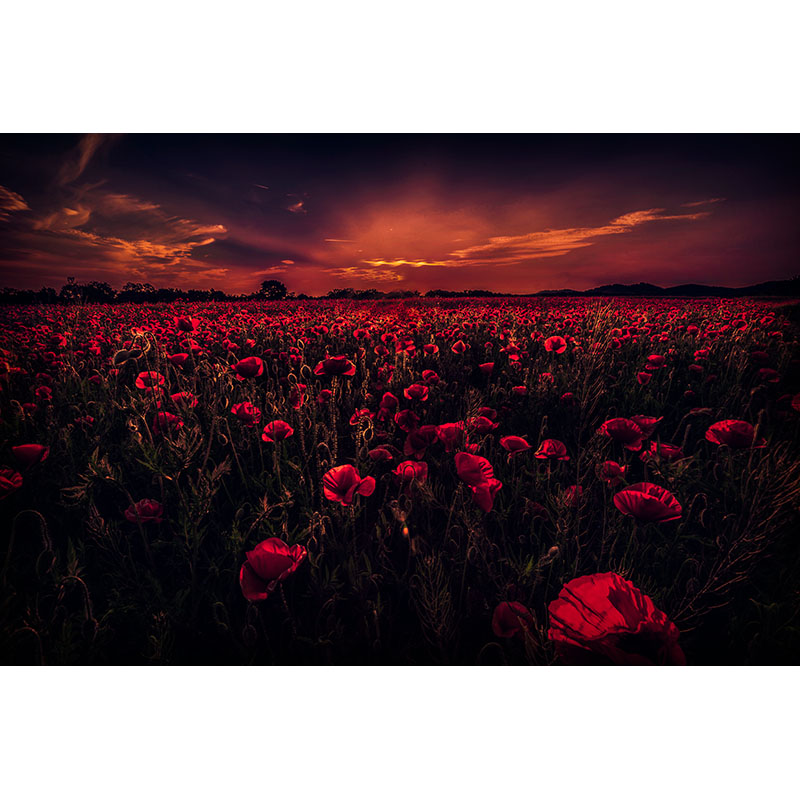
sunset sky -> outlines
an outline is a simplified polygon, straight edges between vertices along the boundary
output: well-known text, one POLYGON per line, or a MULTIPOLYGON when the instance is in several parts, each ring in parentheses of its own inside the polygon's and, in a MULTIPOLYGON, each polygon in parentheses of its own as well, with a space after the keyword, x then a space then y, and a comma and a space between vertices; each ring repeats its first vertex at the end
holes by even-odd
POLYGON ((759 136, 329 135, 0 135, 0 285, 20 288, 61 287, 67 276, 108 282, 117 289, 128 281, 149 282, 157 287, 216 288, 232 293, 256 291, 265 278, 281 280, 293 291, 320 294, 337 287, 426 290, 480 288, 514 293, 563 288, 585 289, 605 283, 645 281, 663 285, 691 282, 738 286, 797 275, 798 148, 795 136, 759 136))

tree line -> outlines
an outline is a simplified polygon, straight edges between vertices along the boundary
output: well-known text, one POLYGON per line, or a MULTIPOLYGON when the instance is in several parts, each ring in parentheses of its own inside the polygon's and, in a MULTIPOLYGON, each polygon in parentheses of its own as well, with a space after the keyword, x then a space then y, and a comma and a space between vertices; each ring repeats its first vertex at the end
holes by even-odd
POLYGON ((301 293, 297 294, 290 292, 282 282, 273 280, 263 281, 258 291, 248 294, 229 294, 217 289, 197 289, 157 288, 149 283, 128 282, 118 291, 106 282, 94 281, 80 283, 70 276, 60 290, 50 287, 44 287, 40 290, 7 288, 0 290, 0 305, 29 305, 66 303, 73 304, 165 303, 180 301, 199 302, 225 302, 249 300, 298 300, 315 299, 358 300, 461 297, 491 297, 499 294, 485 290, 450 291, 437 289, 429 291, 423 295, 417 290, 397 290, 386 292, 375 289, 338 288, 316 297, 301 293))

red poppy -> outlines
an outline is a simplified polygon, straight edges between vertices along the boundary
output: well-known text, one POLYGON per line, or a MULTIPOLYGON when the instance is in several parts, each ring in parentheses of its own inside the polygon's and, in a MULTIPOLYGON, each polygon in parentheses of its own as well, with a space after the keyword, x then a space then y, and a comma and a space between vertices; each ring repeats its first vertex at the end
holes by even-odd
POLYGON ((499 426, 486 416, 476 416, 467 420, 467 424, 470 429, 471 430, 480 435, 485 435, 499 426))
POLYGON ((633 415, 631 419, 641 430, 644 438, 648 438, 652 436, 657 426, 663 420, 663 416, 658 418, 644 415, 633 415))
POLYGON ((427 369, 422 372, 422 377, 425 382, 430 385, 438 385, 440 382, 440 378, 438 374, 433 370, 427 369))
POLYGON ((198 404, 198 399, 190 392, 185 391, 172 394, 170 397, 173 403, 177 406, 183 408, 195 408, 198 404))
POLYGON ((544 439, 534 454, 537 459, 548 459, 553 460, 568 461, 570 458, 567 452, 566 447, 563 442, 555 439, 544 439))
POLYGON ((406 409, 395 414, 394 419, 395 423, 405 432, 409 432, 415 429, 419 426, 419 417, 413 411, 406 409))
POLYGON ((231 369, 235 374, 236 379, 240 381, 257 377, 263 374, 264 370, 264 364, 261 358, 251 356, 237 362, 237 363, 231 366, 231 369))
POLYGON ((249 427, 254 427, 261 421, 262 411, 250 402, 242 402, 233 406, 230 412, 249 427))
POLYGON ((649 372, 638 372, 637 375, 637 380, 640 385, 647 385, 650 381, 653 375, 649 372))
POLYGON ((529 633, 535 626, 532 614, 525 606, 518 602, 510 601, 503 601, 495 608, 492 619, 492 630, 497 637, 506 638, 517 637, 524 638, 525 632, 529 633))
POLYGON ((394 455, 392 451, 386 447, 380 446, 368 451, 367 455, 373 462, 384 462, 394 460, 394 455))
POLYGON ((331 390, 327 389, 323 389, 318 393, 317 398, 317 402, 319 406, 325 405, 329 401, 333 394, 331 390))
POLYGON ((428 398, 428 387, 424 385, 415 383, 410 385, 409 387, 404 390, 404 395, 408 400, 426 401, 428 398))
POLYGON ((523 396, 527 395, 528 391, 527 387, 523 385, 519 385, 521 386, 516 386, 512 387, 512 393, 518 396, 523 396))
POLYGON ((155 417, 152 426, 153 433, 160 434, 172 433, 183 427, 184 423, 181 418, 169 412, 158 412, 155 417))
POLYGON ((763 448, 767 441, 762 437, 756 439, 754 426, 744 420, 724 420, 711 425, 704 435, 707 440, 718 445, 725 445, 733 449, 756 448, 763 448))
POLYGON ((165 377, 156 371, 144 371, 139 373, 135 381, 136 388, 143 389, 153 389, 164 385, 165 381, 165 377))
POLYGON ((487 362, 479 365, 479 369, 483 374, 487 376, 491 374, 494 368, 494 362, 487 362))
POLYGON ((437 438, 445 445, 446 452, 451 452, 462 445, 465 435, 464 423, 458 422, 456 423, 447 423, 437 426, 436 431, 437 438))
POLYGON ((265 600, 281 582, 294 573, 306 557, 307 553, 306 548, 299 544, 290 547, 276 536, 263 541, 246 554, 246 560, 240 569, 240 585, 245 598, 253 602, 265 600))
POLYGON ((649 371, 654 371, 659 369, 663 367, 666 363, 666 359, 662 355, 654 354, 647 357, 647 362, 644 368, 649 371))
POLYGON ((478 507, 482 510, 487 513, 492 510, 495 497, 497 493, 502 487, 503 483, 493 477, 484 483, 472 488, 473 498, 478 507))
POLYGON ((545 339, 544 344, 545 350, 549 352, 555 352, 556 354, 560 354, 566 351, 567 347, 567 342, 562 336, 552 336, 545 339))
POLYGON ((645 461, 652 457, 656 457, 667 462, 673 462, 685 458, 683 450, 677 446, 665 443, 655 442, 650 442, 649 451, 642 452, 640 459, 645 461))
POLYGON ((428 355, 434 355, 438 353, 439 349, 437 345, 433 344, 427 344, 422 346, 423 351, 428 355))
POLYGON ((627 468, 612 460, 602 462, 598 470, 600 477, 610 486, 616 486, 621 483, 627 468))
POLYGON ((21 487, 23 483, 22 475, 12 468, 4 466, 0 468, 0 499, 3 499, 21 487))
POLYGON ((12 447, 12 453, 16 459, 22 466, 26 470, 46 460, 49 454, 49 448, 43 445, 37 444, 26 444, 12 447))
POLYGON ((562 661, 568 664, 673 665, 685 665, 685 657, 678 643, 679 631, 663 612, 655 608, 652 600, 629 581, 614 573, 601 573, 575 578, 564 585, 557 599, 549 604, 549 638, 555 645, 556 652, 562 661))
POLYGON ((509 454, 509 460, 516 454, 530 450, 531 446, 524 437, 514 436, 505 436, 500 439, 500 444, 509 454))
POLYGON ((494 474, 493 469, 490 463, 486 458, 462 452, 455 455, 455 462, 458 476, 463 482, 472 487, 478 486, 493 478, 494 474))
POLYGON ((281 441, 293 435, 294 430, 287 422, 280 420, 275 420, 265 426, 261 437, 263 441, 272 443, 281 441))
POLYGON ((344 356, 332 356, 324 359, 318 363, 314 370, 315 375, 320 376, 355 376, 356 368, 354 364, 344 356))
POLYGON ((471 488, 474 500, 481 509, 487 513, 492 510, 494 498, 503 484, 498 480, 494 478, 492 466, 488 460, 479 456, 462 452, 455 455, 456 468, 459 478, 471 488))
POLYGON ((356 468, 351 465, 343 465, 330 469, 323 477, 323 488, 325 497, 329 500, 337 502, 344 506, 349 506, 353 501, 356 493, 366 497, 372 495, 376 486, 374 478, 366 477, 362 479, 356 468))
POLYGON ((451 346, 451 351, 456 354, 463 354, 470 346, 459 339, 451 346))
POLYGON ((643 522, 664 522, 679 519, 682 514, 682 507, 676 499, 667 489, 648 482, 642 482, 630 486, 616 494, 613 499, 616 507, 623 513, 643 522))
POLYGON ((564 489, 563 498, 567 506, 574 508, 579 508, 582 502, 584 491, 582 486, 578 485, 573 485, 564 489))
POLYGON ((148 499, 142 499, 125 510, 124 515, 127 520, 132 523, 140 522, 143 523, 161 523, 164 511, 163 505, 156 500, 148 499))
POLYGON ((427 448, 437 440, 437 426, 431 425, 425 425, 408 432, 404 445, 404 454, 418 459, 423 457, 427 448))
POLYGON ((395 469, 394 473, 400 483, 408 484, 412 482, 423 483, 427 480, 428 472, 428 465, 424 462, 408 460, 400 463, 395 469))
POLYGON ((633 420, 625 418, 614 418, 603 423, 598 430, 597 433, 608 437, 621 444, 627 449, 633 451, 639 451, 642 447, 642 442, 644 435, 642 430, 633 420))

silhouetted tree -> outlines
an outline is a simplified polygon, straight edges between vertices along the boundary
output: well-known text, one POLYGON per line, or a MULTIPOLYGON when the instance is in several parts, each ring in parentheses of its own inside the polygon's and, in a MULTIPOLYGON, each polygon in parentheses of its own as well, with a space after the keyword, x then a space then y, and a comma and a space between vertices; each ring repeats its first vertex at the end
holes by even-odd
POLYGON ((259 294, 262 298, 269 300, 283 300, 287 294, 287 288, 282 282, 274 280, 266 280, 262 282, 259 294))

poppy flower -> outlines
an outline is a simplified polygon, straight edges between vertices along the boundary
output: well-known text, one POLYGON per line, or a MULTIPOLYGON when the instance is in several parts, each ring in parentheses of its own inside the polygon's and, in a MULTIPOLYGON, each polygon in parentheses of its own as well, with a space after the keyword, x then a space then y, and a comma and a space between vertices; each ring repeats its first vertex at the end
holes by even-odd
POLYGON ((410 400, 416 400, 422 402, 427 400, 429 391, 427 386, 420 384, 412 384, 404 390, 404 396, 410 400))
POLYGON ((247 552, 245 561, 240 570, 240 584, 244 597, 251 602, 263 601, 274 591, 278 584, 295 572, 308 554, 304 546, 297 544, 291 547, 276 536, 261 542, 252 550, 247 552))
POLYGON ((233 406, 230 412, 249 427, 255 427, 261 421, 262 411, 250 402, 242 402, 233 406))
POLYGON ((608 437, 621 444, 627 449, 633 451, 639 451, 642 447, 642 442, 644 435, 642 430, 633 420, 625 418, 614 418, 603 423, 598 430, 597 433, 608 437))
POLYGON ((46 460, 49 454, 49 448, 43 445, 37 444, 26 444, 12 447, 12 452, 17 461, 27 470, 40 463, 46 460))
POLYGON ((612 460, 606 460, 598 467, 598 473, 601 479, 605 481, 608 485, 613 487, 621 483, 627 468, 612 460))
POLYGON ((463 354, 470 346, 459 339, 451 347, 451 351, 456 354, 463 354))
POLYGON ((673 462, 685 458, 684 452, 680 447, 666 443, 654 442, 650 443, 649 451, 642 452, 640 459, 644 461, 651 457, 657 457, 666 462, 673 462))
POLYGON ((427 344, 422 346, 423 351, 428 355, 434 355, 438 353, 439 349, 437 345, 433 344, 427 344))
POLYGON ((263 441, 272 443, 281 441, 293 435, 294 430, 287 422, 280 420, 275 420, 265 426, 261 437, 263 441))
POLYGON ((482 510, 487 513, 492 510, 495 497, 497 493, 502 487, 503 483, 493 477, 478 486, 472 487, 473 499, 478 506, 482 510))
POLYGON ((138 374, 135 383, 136 388, 141 389, 154 389, 164 385, 165 381, 165 377, 156 371, 143 371, 138 374))
POLYGON ((527 386, 522 385, 512 387, 512 393, 518 396, 524 396, 528 394, 527 386))
POLYGON ((387 447, 379 446, 367 452, 368 457, 373 461, 378 463, 394 460, 394 454, 387 447))
POLYGON ((346 358, 346 356, 332 356, 324 359, 318 363, 314 370, 314 374, 318 376, 351 376, 355 375, 356 369, 355 364, 346 358))
POLYGON ((410 432, 418 427, 420 418, 413 411, 406 409, 395 414, 394 419, 395 423, 405 432, 410 432))
POLYGON ((495 608, 492 619, 492 629, 495 636, 502 638, 510 638, 516 636, 520 638, 524 638, 525 633, 531 631, 535 625, 531 612, 522 603, 511 601, 503 601, 495 608))
POLYGON ((666 360, 664 356, 656 354, 647 356, 647 362, 644 368, 649 371, 654 371, 662 368, 666 364, 666 360))
POLYGON ((455 461, 458 477, 469 486, 474 487, 478 486, 490 480, 494 477, 493 469, 490 462, 484 457, 461 452, 456 454, 455 461))
POLYGON ((486 416, 476 416, 467 420, 467 424, 470 429, 471 430, 480 435, 487 434, 499 426, 486 416))
POLYGON ((663 416, 658 418, 644 415, 635 415, 630 418, 641 430, 644 438, 648 438, 652 436, 657 426, 663 420, 663 416))
POLYGON ((399 482, 405 484, 414 482, 423 483, 427 480, 428 472, 428 465, 424 462, 409 460, 399 463, 393 472, 399 482))
POLYGON ((616 494, 613 499, 615 506, 623 513, 643 522, 664 522, 679 519, 682 514, 682 507, 676 499, 667 489, 648 482, 641 482, 630 486, 616 494))
POLYGON ((237 362, 237 363, 231 366, 237 380, 242 381, 246 379, 254 378, 263 374, 264 370, 264 364, 261 358, 251 356, 237 362))
POLYGON ((755 428, 749 423, 742 420, 724 420, 711 425, 704 435, 707 440, 718 445, 725 445, 733 449, 760 448, 765 447, 766 441, 763 437, 755 438, 755 428))
POLYGON ((437 438, 445 445, 446 452, 451 452, 462 445, 465 435, 464 423, 458 422, 456 423, 447 423, 437 426, 436 431, 437 438))
POLYGON ((648 372, 638 372, 637 375, 637 382, 641 385, 647 385, 650 381, 652 377, 652 373, 648 372))
POLYGON ((328 389, 322 389, 318 394, 316 400, 318 405, 322 406, 328 403, 332 396, 332 391, 328 389))
POLYGON ((537 459, 548 459, 553 460, 568 461, 570 458, 567 452, 566 447, 563 442, 555 439, 544 439, 534 454, 537 459))
POLYGON ((509 454, 509 460, 516 454, 529 450, 532 446, 523 437, 515 436, 505 436, 500 439, 500 444, 509 454))
POLYGON ((601 573, 577 577, 564 585, 557 599, 549 604, 549 638, 562 662, 568 664, 685 665, 685 657, 678 643, 679 631, 663 612, 655 607, 651 599, 629 581, 614 573, 601 573))
POLYGON ((366 497, 372 495, 376 486, 375 479, 371 477, 366 477, 362 479, 356 468, 351 465, 343 465, 330 469, 323 477, 323 489, 325 497, 329 500, 337 502, 344 506, 350 506, 356 493, 366 497))
POLYGON ((487 362, 479 365, 479 370, 485 375, 490 375, 494 369, 494 362, 487 362))
POLYGON ((422 372, 422 377, 425 382, 430 385, 436 385, 440 383, 440 378, 438 374, 433 370, 427 369, 422 372))
POLYGON ((150 499, 143 499, 125 509, 124 515, 127 520, 132 523, 147 523, 151 522, 161 524, 164 511, 163 505, 157 501, 150 499))
POLYGON ((176 366, 182 366, 186 363, 189 358, 189 353, 177 353, 167 357, 172 364, 176 366))
POLYGON ((574 508, 580 508, 583 499, 584 491, 583 487, 579 485, 573 485, 564 489, 563 494, 563 499, 567 506, 574 508))
POLYGON ((557 354, 560 354, 566 351, 567 347, 567 342, 562 336, 551 336, 544 340, 544 347, 547 352, 553 352, 557 354))
POLYGON ((437 426, 431 425, 425 425, 410 431, 409 431, 404 444, 404 454, 418 459, 423 457, 427 448, 437 440, 437 426))
POLYGON ((185 391, 172 394, 170 398, 175 405, 182 408, 195 408, 198 404, 198 399, 190 392, 185 391))
POLYGON ((154 433, 161 435, 175 432, 183 427, 184 423, 181 418, 169 412, 158 412, 155 417, 152 425, 152 429, 154 433))
POLYGON ((22 475, 12 468, 4 466, 0 468, 0 499, 3 499, 21 487, 23 483, 22 475))

